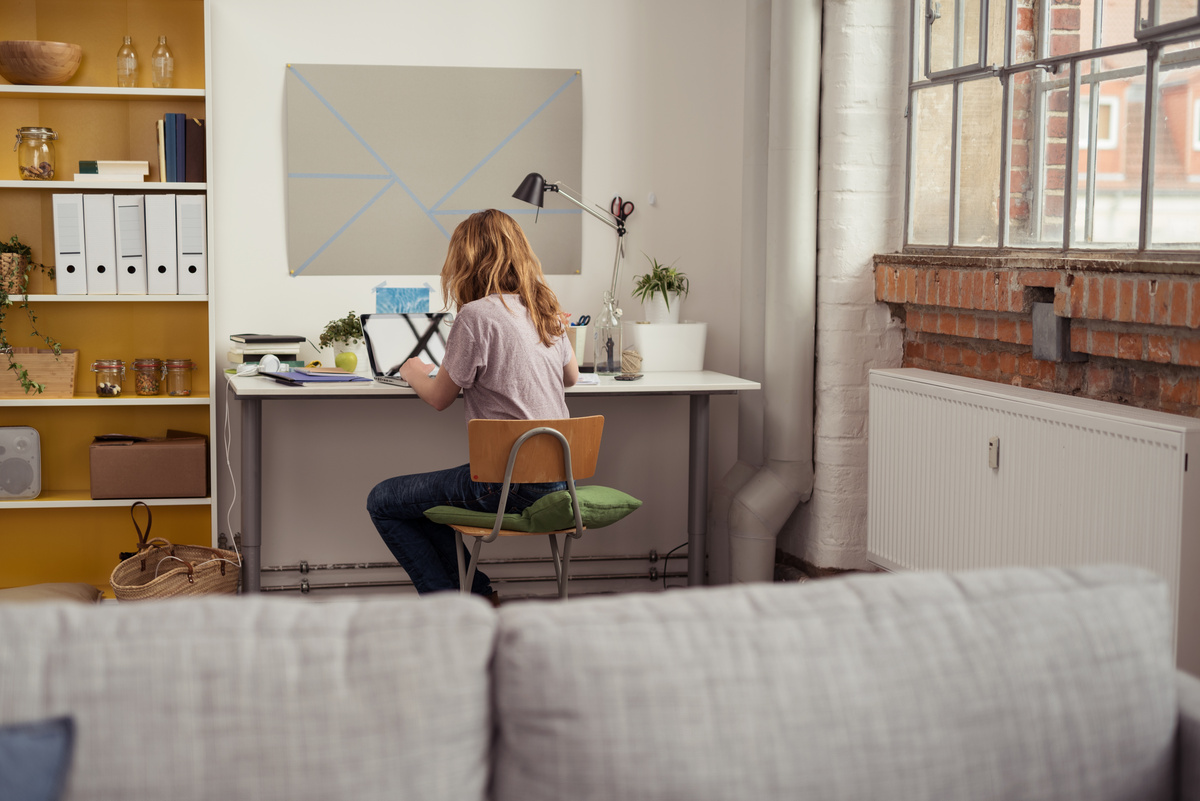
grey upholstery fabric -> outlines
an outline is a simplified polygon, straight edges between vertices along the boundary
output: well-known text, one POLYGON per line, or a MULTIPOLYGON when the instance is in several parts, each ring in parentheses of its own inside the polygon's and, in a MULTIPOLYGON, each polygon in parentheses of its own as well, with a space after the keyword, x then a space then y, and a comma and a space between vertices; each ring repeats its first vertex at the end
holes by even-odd
POLYGON ((503 607, 494 670, 498 732, 493 769, 495 801, 690 799, 822 799, 1150 801, 1173 797, 1177 707, 1166 588, 1154 575, 1129 568, 1097 568, 850 577, 798 585, 764 585, 575 601, 568 605, 516 604, 503 607))
POLYGON ((489 675, 496 620, 486 601, 451 594, 427 599, 320 601, 255 597, 230 597, 91 606, 75 604, 0 605, 0 724, 69 713, 77 726, 76 754, 65 797, 71 801, 139 801, 143 799, 285 801, 483 799, 486 791, 490 729, 489 675))
POLYGON ((1200 679, 1180 672, 1177 676, 1178 688, 1179 725, 1178 735, 1179 801, 1200 801, 1200 679))

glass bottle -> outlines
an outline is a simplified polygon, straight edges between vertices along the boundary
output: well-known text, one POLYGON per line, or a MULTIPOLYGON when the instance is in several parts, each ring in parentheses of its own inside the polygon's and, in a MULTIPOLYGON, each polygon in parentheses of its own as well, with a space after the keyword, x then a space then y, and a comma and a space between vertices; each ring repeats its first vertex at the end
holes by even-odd
POLYGON ((158 44, 152 54, 152 82, 154 87, 167 88, 172 86, 174 65, 173 55, 167 44, 166 35, 159 37, 158 44))
POLYGON ((616 307, 616 301, 611 292, 605 292, 602 308, 596 323, 593 353, 596 375, 619 375, 622 371, 622 359, 623 347, 621 318, 622 310, 616 307))
POLYGON ((168 359, 165 363, 167 395, 172 396, 189 396, 191 392, 191 372, 195 366, 191 359, 168 359))
POLYGON ((117 86, 122 87, 136 87, 137 57, 131 42, 131 36, 125 36, 122 45, 117 54, 117 86))
POLYGON ((138 396, 155 396, 159 394, 162 379, 165 373, 165 369, 163 361, 157 358, 142 358, 134 360, 133 365, 135 376, 135 391, 138 396))
POLYGON ((123 360, 117 359, 100 359, 93 362, 91 369, 96 375, 96 392, 99 397, 114 397, 121 395, 123 382, 125 375, 125 366, 123 360))
POLYGON ((19 175, 22 180, 50 180, 54 177, 55 157, 55 148, 54 141, 59 137, 53 129, 42 127, 24 127, 18 129, 14 149, 17 153, 19 175))

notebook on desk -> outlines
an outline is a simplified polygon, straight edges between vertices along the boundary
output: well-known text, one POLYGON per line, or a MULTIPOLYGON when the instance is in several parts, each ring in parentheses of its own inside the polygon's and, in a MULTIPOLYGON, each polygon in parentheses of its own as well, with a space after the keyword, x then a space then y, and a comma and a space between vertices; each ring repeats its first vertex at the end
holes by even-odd
POLYGON ((448 313, 370 313, 360 315, 366 347, 373 377, 378 382, 399 386, 410 386, 396 374, 401 365, 410 358, 416 357, 440 367, 445 354, 445 345, 453 317, 448 313))

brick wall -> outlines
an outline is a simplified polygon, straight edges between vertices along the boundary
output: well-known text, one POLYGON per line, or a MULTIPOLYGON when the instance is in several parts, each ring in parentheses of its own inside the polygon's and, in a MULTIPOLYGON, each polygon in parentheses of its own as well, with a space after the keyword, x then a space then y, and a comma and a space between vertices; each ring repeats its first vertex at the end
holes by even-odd
POLYGON ((888 304, 905 325, 903 365, 910 366, 1200 417, 1200 276, 1183 274, 1186 264, 1092 259, 886 255, 875 258, 875 297, 888 304), (1053 303, 1054 315, 1067 321, 1070 355, 1058 360, 1034 358, 1032 309, 1034 303, 1053 303))

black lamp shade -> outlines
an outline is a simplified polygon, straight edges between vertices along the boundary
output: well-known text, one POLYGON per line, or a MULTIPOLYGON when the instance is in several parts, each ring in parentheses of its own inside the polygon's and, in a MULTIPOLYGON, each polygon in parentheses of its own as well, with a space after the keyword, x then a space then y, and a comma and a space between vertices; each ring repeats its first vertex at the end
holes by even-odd
POLYGON ((524 179, 512 196, 517 199, 542 208, 544 204, 545 182, 543 176, 537 173, 530 173, 524 179))

